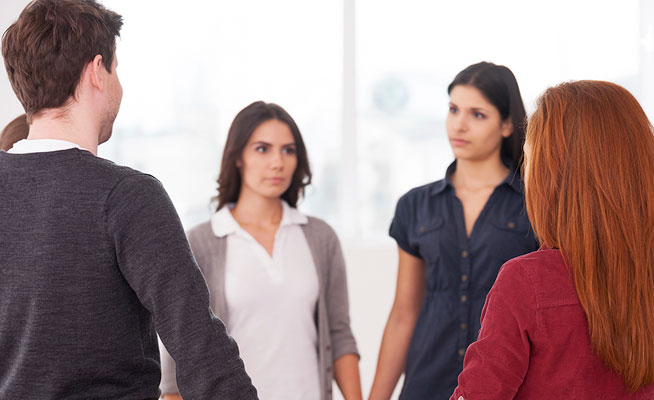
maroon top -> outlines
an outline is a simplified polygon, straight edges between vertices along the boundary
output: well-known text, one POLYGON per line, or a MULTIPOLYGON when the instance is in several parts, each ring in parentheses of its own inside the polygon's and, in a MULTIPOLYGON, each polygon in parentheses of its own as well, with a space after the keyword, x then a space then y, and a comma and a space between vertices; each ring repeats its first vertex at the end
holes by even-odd
POLYGON ((654 399, 654 383, 630 396, 621 377, 607 367, 591 349, 587 319, 578 299, 572 279, 558 250, 540 250, 511 260, 503 266, 493 287, 487 297, 481 318, 482 324, 478 340, 469 347, 466 353, 463 370, 458 379, 458 386, 449 400, 516 399, 596 399, 654 399))

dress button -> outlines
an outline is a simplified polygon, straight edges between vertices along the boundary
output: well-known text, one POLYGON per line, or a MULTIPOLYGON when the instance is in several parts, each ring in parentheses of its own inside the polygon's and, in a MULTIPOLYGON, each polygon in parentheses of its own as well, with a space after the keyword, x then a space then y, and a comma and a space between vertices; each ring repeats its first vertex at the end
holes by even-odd
POLYGON ((468 280, 468 276, 464 274, 464 275, 461 276, 461 278, 462 282, 466 282, 468 280))
POLYGON ((458 352, 458 353, 460 356, 464 356, 465 352, 465 349, 461 348, 463 349, 459 349, 458 352))
POLYGON ((462 297, 461 295, 461 302, 464 303, 467 301, 467 296, 463 295, 462 297))
POLYGON ((460 328, 461 326, 461 330, 466 330, 467 328, 467 324, 465 323, 461 323, 460 328))
POLYGON ((514 229, 515 227, 515 223, 513 221, 509 221, 507 225, 509 229, 514 229))
POLYGON ((463 250, 461 254, 462 258, 467 258, 469 254, 468 253, 466 250, 463 250))
POLYGON ((425 227, 424 226, 420 226, 419 229, 419 230, 421 233, 425 231, 425 227))

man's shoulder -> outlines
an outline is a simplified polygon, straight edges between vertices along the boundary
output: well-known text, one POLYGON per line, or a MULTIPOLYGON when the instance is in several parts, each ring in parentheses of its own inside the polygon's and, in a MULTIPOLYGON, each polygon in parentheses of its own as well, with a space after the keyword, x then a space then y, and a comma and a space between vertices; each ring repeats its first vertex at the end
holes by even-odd
POLYGON ((158 179, 151 175, 127 166, 121 165, 106 159, 89 154, 80 158, 80 162, 86 164, 82 166, 85 171, 85 180, 90 184, 95 181, 101 186, 113 192, 118 188, 130 191, 153 192, 160 193, 163 189, 161 183, 158 179))
POLYGON ((109 160, 89 154, 83 161, 89 164, 89 165, 95 172, 108 178, 110 177, 119 181, 126 177, 134 175, 148 175, 131 167, 118 164, 109 160))

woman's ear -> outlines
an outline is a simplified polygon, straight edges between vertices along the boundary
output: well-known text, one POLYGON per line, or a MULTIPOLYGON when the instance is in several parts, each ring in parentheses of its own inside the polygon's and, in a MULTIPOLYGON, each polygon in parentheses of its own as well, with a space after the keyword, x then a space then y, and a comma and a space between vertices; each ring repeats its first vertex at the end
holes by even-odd
POLYGON ((235 163, 236 167, 240 169, 242 166, 242 161, 239 157, 239 159, 237 159, 235 163))
POLYGON ((507 138, 510 137, 513 132, 514 129, 511 117, 507 117, 501 124, 501 134, 503 138, 507 138))

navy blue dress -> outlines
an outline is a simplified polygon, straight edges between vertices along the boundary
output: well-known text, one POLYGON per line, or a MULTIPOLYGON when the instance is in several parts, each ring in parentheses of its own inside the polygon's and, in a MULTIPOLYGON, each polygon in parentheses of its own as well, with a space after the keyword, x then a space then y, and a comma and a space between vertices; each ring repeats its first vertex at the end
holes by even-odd
POLYGON ((390 229, 390 235, 404 251, 424 261, 426 290, 407 356, 404 385, 400 396, 400 400, 448 399, 457 385, 457 378, 462 369, 465 352, 469 344, 476 340, 480 326, 480 318, 485 299, 503 263, 514 257, 536 250, 538 246, 531 229, 524 205, 523 185, 518 174, 512 169, 504 181, 495 188, 475 223, 471 235, 467 238, 462 204, 456 196, 450 178, 456 167, 455 162, 448 167, 445 179, 413 189, 400 198, 390 229))

